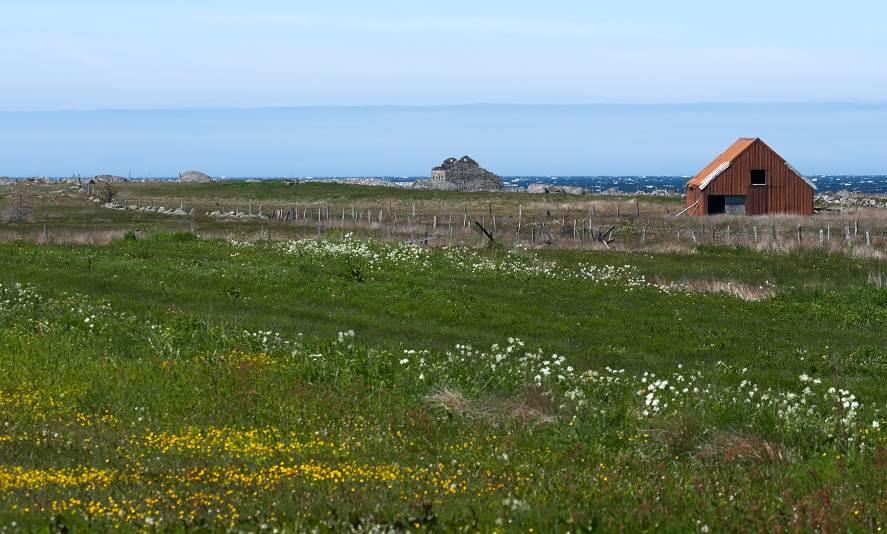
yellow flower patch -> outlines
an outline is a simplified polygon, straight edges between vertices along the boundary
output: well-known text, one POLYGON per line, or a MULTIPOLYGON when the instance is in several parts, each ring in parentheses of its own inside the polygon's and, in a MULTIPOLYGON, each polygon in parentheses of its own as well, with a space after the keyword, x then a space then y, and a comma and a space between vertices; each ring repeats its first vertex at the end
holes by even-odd
POLYGON ((89 489, 105 486, 121 478, 119 474, 113 470, 88 467, 64 468, 32 469, 15 466, 0 466, 0 491, 7 492, 22 489, 35 489, 47 486, 68 487, 85 487, 89 489))
POLYGON ((161 453, 182 452, 208 456, 223 453, 260 459, 274 455, 291 454, 307 451, 327 450, 346 455, 348 451, 348 444, 337 444, 319 437, 304 438, 291 433, 283 435, 271 428, 242 430, 227 428, 190 428, 181 433, 157 432, 149 432, 143 436, 134 437, 132 441, 134 445, 155 449, 161 453))

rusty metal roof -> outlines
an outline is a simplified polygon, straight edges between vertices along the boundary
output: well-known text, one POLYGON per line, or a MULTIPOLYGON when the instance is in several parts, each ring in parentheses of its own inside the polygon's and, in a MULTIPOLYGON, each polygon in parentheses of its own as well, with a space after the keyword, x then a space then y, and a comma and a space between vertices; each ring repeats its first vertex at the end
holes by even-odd
MULTIPOLYGON (((734 161, 756 142, 760 142, 767 146, 760 138, 740 138, 735 142, 716 158, 694 177, 686 183, 687 187, 697 187, 700 189, 704 189, 716 178, 728 169, 734 161)), ((789 169, 806 183, 813 189, 817 189, 816 185, 777 154, 776 154, 784 163, 789 169)))
POLYGON ((704 188, 715 178, 729 168, 733 161, 759 139, 757 138, 740 138, 710 163, 693 178, 687 182, 687 187, 695 187, 704 188))

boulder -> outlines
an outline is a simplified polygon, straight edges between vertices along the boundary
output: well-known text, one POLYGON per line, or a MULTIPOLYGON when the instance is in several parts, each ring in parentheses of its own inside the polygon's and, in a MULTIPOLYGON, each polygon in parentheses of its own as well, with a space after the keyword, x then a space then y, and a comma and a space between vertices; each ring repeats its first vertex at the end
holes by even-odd
POLYGON ((213 182, 213 179, 208 175, 201 172, 191 170, 193 171, 186 171, 185 173, 181 173, 179 177, 179 181, 185 183, 206 183, 213 182))
POLYGON ((538 183, 534 183, 527 186, 527 193, 534 194, 545 194, 549 192, 549 188, 546 184, 538 183))
POLYGON ((557 190, 558 191, 550 190, 551 193, 555 193, 555 192, 564 194, 573 195, 583 195, 584 193, 583 188, 575 186, 556 186, 557 190))

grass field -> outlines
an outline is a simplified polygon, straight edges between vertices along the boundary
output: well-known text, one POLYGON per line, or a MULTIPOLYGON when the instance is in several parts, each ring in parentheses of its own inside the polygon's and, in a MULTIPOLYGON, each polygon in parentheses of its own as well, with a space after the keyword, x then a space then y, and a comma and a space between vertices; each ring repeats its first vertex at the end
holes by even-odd
MULTIPOLYGON (((426 248, 400 239, 366 239, 368 233, 330 226, 319 240, 314 228, 273 229, 277 238, 245 241, 244 222, 193 220, 103 209, 73 197, 56 202, 71 218, 68 229, 100 223, 122 237, 104 245, 0 242, 0 523, 14 529, 193 529, 577 531, 588 530, 880 530, 887 520, 887 394, 883 386, 887 373, 887 267, 876 247, 866 254, 821 247, 767 249, 688 242, 673 250, 501 244, 478 247, 484 238, 426 248)), ((417 196, 401 191, 364 199, 371 205, 430 206, 458 213, 468 201, 478 215, 494 200, 417 196)), ((33 197, 34 221, 62 233, 66 220, 33 197)), ((237 184, 203 191, 199 198, 247 197, 237 184)), ((550 201, 523 199, 524 209, 540 216, 550 201)), ((353 194, 330 188, 317 190, 317 199, 353 194)), ((736 227, 759 223, 734 217, 719 223, 736 227)), ((511 197, 492 209, 513 212, 511 197)))

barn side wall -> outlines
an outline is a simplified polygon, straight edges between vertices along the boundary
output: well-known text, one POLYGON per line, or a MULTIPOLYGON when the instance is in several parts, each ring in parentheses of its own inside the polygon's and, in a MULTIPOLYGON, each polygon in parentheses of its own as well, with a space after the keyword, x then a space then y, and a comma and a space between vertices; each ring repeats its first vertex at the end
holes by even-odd
POLYGON ((705 215, 707 212, 707 203, 704 191, 699 190, 697 187, 685 189, 686 199, 685 207, 690 208, 685 215, 696 216, 705 215), (700 198, 701 200, 698 205, 693 206, 700 198))
POLYGON ((786 213, 808 215, 813 214, 813 189, 787 166, 783 159, 765 144, 759 140, 751 145, 745 152, 736 158, 728 169, 711 183, 704 192, 710 195, 745 195, 747 200, 752 196, 749 190, 753 187, 750 182, 751 170, 763 169, 767 171, 767 213, 786 213))

